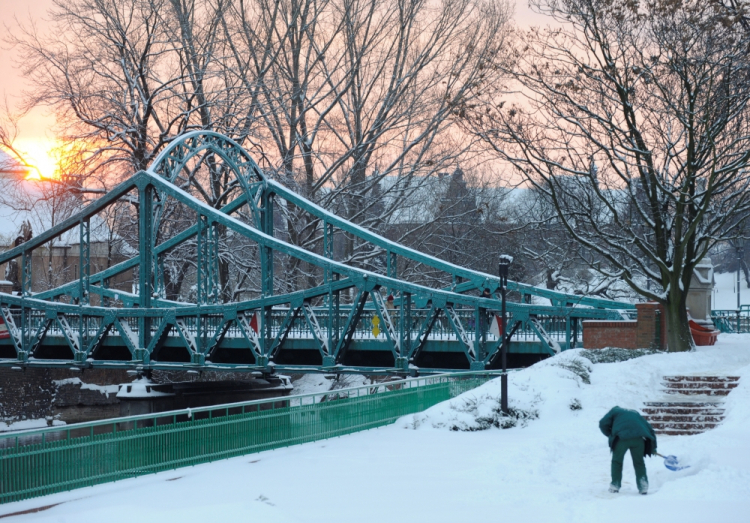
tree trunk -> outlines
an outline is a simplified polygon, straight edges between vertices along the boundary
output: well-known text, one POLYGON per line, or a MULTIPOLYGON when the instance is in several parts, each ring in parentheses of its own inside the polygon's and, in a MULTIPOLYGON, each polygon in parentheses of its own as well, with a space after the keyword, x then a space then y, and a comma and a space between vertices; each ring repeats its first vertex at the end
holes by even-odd
POLYGON ((689 326, 686 305, 686 293, 673 284, 672 287, 673 291, 669 293, 669 298, 664 305, 664 312, 666 316, 667 340, 667 350, 670 352, 684 352, 693 350, 694 343, 689 326))

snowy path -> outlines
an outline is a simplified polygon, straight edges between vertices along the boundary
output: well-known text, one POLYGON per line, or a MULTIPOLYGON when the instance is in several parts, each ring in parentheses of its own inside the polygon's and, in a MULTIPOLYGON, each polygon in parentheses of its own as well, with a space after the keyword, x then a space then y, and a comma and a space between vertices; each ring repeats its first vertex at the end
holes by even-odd
POLYGON ((750 453, 747 442, 750 431, 750 335, 722 335, 718 346, 699 349, 696 353, 653 355, 620 363, 589 365, 573 350, 511 376, 511 407, 537 411, 540 416, 523 427, 466 432, 448 430, 451 425, 471 426, 478 417, 490 415, 497 404, 499 384, 494 382, 414 416, 407 416, 392 426, 348 436, 0 506, 0 515, 61 503, 47 510, 7 518, 7 522, 165 522, 323 522, 330 523, 506 521, 511 522, 669 522, 742 521, 750 511, 750 453), (651 485, 648 497, 636 494, 632 466, 626 461, 622 493, 607 493, 610 453, 596 423, 612 405, 635 408, 660 396, 662 374, 730 374, 743 376, 739 386, 726 400, 727 418, 721 427, 698 436, 659 437, 659 452, 678 455, 693 465, 682 472, 669 472, 658 457, 646 460, 651 485), (566 368, 582 362, 590 368, 590 385, 566 368), (584 408, 573 412, 568 406, 576 398, 584 408))

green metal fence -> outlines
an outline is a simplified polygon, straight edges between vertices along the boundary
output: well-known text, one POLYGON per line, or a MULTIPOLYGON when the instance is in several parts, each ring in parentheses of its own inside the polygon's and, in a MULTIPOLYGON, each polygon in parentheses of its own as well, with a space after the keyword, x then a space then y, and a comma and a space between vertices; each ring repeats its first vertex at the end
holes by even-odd
POLYGON ((750 305, 742 305, 740 309, 720 310, 711 310, 711 318, 714 324, 721 332, 732 333, 750 333, 750 305))
POLYGON ((423 410, 482 384, 499 374, 483 372, 439 375, 384 383, 323 393, 303 395, 129 417, 0 435, 0 504, 118 480, 347 434, 388 424, 405 415, 423 410))

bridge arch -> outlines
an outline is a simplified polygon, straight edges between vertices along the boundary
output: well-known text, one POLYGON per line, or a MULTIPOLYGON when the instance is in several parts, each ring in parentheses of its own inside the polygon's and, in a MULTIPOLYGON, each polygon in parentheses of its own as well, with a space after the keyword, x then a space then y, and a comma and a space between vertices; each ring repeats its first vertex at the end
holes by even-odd
POLYGON ((245 149, 235 141, 219 133, 213 131, 199 130, 182 135, 171 142, 154 160, 146 171, 159 175, 173 183, 176 179, 178 174, 186 165, 189 161, 204 151, 210 151, 221 157, 230 167, 241 183, 246 184, 265 181, 265 177, 257 164, 245 149))
MULTIPOLYGON (((157 156, 148 168, 147 172, 157 175, 176 185, 180 174, 187 168, 190 161, 198 158, 202 159, 211 154, 218 155, 237 180, 251 210, 255 221, 254 225, 260 229, 262 225, 261 219, 262 197, 267 188, 266 178, 259 166, 242 146, 230 138, 214 131, 196 130, 177 137, 162 151, 157 156)), ((154 216, 153 229, 155 234, 160 225, 164 194, 157 191, 158 197, 153 210, 154 216)))

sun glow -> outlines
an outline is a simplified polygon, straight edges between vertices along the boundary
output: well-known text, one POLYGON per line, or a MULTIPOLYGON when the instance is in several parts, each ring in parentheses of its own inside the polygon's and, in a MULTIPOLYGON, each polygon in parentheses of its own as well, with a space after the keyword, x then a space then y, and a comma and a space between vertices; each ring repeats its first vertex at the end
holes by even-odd
POLYGON ((25 161, 29 168, 25 179, 32 181, 41 181, 47 179, 55 179, 59 177, 59 161, 56 152, 60 145, 56 141, 43 139, 31 140, 22 140, 17 141, 17 150, 22 154, 25 161))

